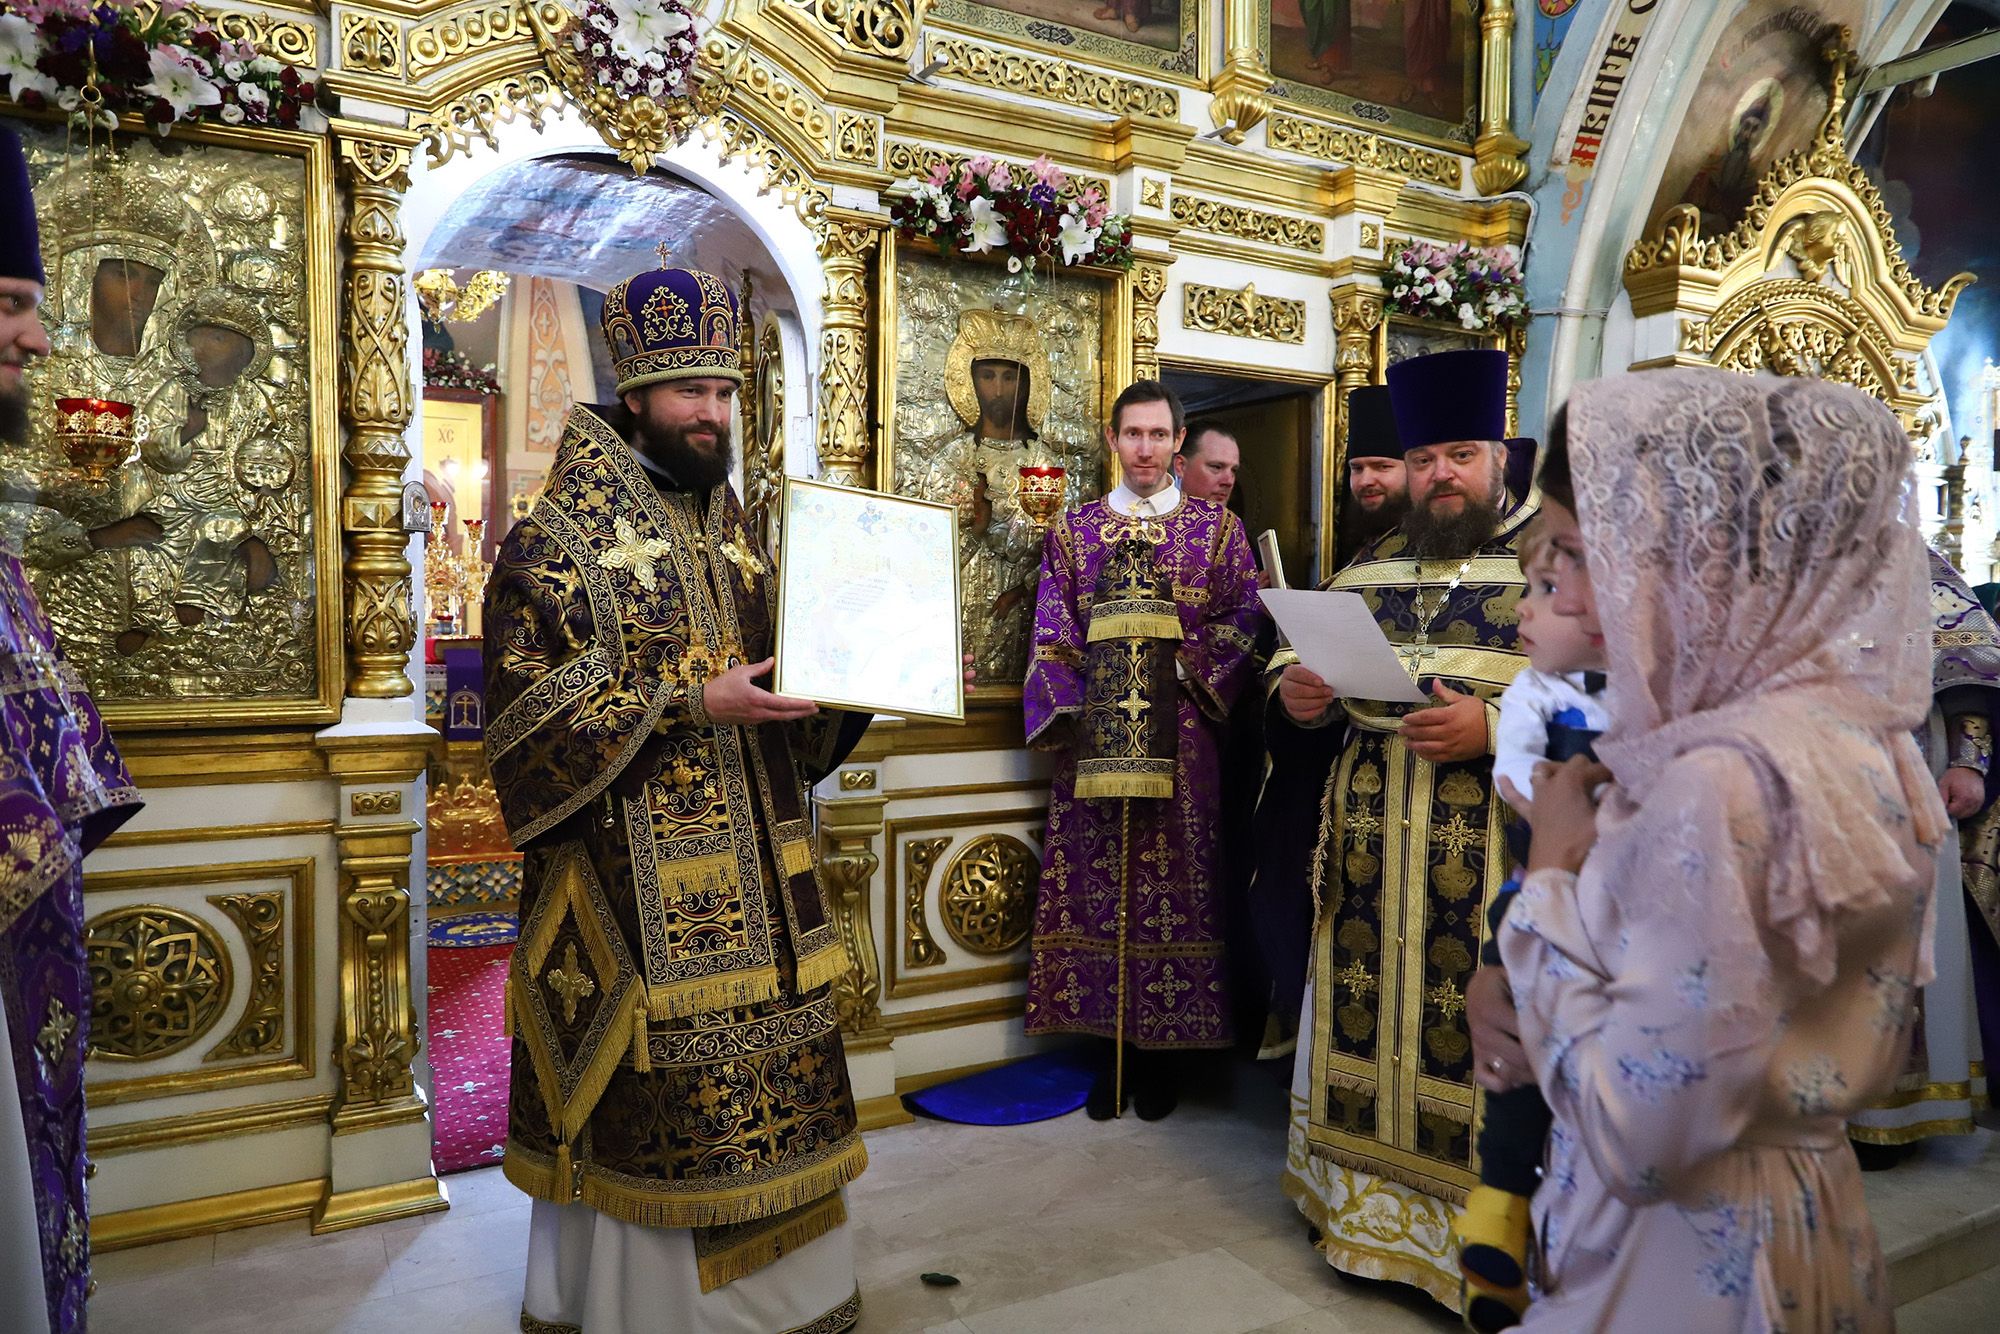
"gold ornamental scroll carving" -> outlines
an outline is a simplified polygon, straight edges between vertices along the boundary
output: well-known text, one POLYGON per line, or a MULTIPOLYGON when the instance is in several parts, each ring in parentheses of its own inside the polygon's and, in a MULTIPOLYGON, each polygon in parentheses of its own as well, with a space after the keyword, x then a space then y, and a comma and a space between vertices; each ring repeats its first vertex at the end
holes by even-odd
POLYGON ((1009 834, 985 834, 971 840, 956 855, 946 871, 939 895, 941 921, 953 939, 968 950, 981 956, 1010 953, 1026 939, 1031 927, 1041 863, 1031 847, 1009 834))
POLYGON ((882 981, 869 901, 871 880, 880 863, 873 842, 882 832, 885 797, 816 798, 819 827, 824 841, 820 863, 840 937, 849 954, 850 966, 833 984, 833 996, 843 1032, 859 1039, 886 1038, 880 1006, 882 981))
POLYGON ((407 327, 408 282, 401 258, 404 242, 399 213, 417 135, 384 127, 344 121, 335 124, 343 177, 349 191, 342 407, 350 429, 344 456, 351 478, 341 509, 348 554, 343 569, 347 593, 348 693, 362 698, 399 698, 413 692, 406 666, 414 639, 411 576, 401 512, 402 477, 410 457, 404 437, 413 414, 407 327))
POLYGON ((950 842, 949 836, 911 839, 905 846, 905 914, 903 963, 906 968, 918 968, 942 965, 948 957, 931 936, 926 910, 926 904, 930 880, 937 861, 950 842))
POLYGON ((421 1118, 425 1111, 411 1069, 418 1048, 409 956, 409 882, 413 838, 421 826, 402 822, 342 826, 337 832, 340 850, 339 1005, 334 1049, 341 1078, 332 1117, 336 1132, 421 1118))
POLYGON ((849 50, 894 60, 905 60, 914 52, 919 28, 933 0, 786 0, 849 50))
POLYGON ((212 895, 208 901, 228 915, 240 931, 250 960, 246 1009, 231 1033, 204 1056, 204 1062, 280 1053, 286 1046, 285 892, 281 891, 212 895))
POLYGON ((1673 353, 1643 364, 1714 365, 1734 370, 1827 378, 1854 385, 1890 406, 1916 441, 1936 429, 1935 407, 1919 383, 1918 369, 1925 346, 1946 324, 1959 293, 1975 279, 1963 272, 1935 289, 1914 276, 1903 255, 1889 211, 1872 179, 1849 156, 1844 130, 1847 82, 1853 61, 1844 33, 1826 49, 1830 86, 1829 106, 1812 145, 1777 160, 1759 183, 1740 223, 1720 235, 1703 236, 1699 212, 1686 204, 1673 209, 1626 255, 1624 279, 1637 318, 1671 315, 1678 325, 1673 353))
POLYGON ((71 152, 64 126, 15 121, 27 149, 50 282, 44 310, 55 352, 30 369, 30 402, 66 397, 110 398, 135 405, 138 452, 100 481, 71 467, 53 439, 53 420, 37 416, 25 442, 0 448, 0 527, 18 534, 23 558, 61 642, 113 725, 121 729, 201 723, 331 721, 340 700, 335 486, 334 262, 328 145, 319 136, 210 127, 180 131, 167 143, 133 123, 100 153, 71 152))
POLYGON ((1167 263, 1147 257, 1136 259, 1133 267, 1132 354, 1133 379, 1158 379, 1160 375, 1159 348, 1160 337, 1159 306, 1168 284, 1167 263))
POLYGON ((931 62, 943 62, 942 75, 968 83, 1118 116, 1143 116, 1177 121, 1180 113, 1178 92, 1171 88, 1096 72, 1066 60, 1040 58, 992 48, 960 38, 932 36, 926 48, 931 62))
POLYGON ((1183 327, 1195 330, 1273 342, 1301 344, 1305 341, 1305 303, 1299 300, 1261 295, 1251 283, 1238 291, 1191 283, 1183 287, 1183 327))
POLYGON ((1255 242, 1316 255, 1324 251, 1326 230, 1323 223, 1187 194, 1177 191, 1172 194, 1170 211, 1174 219, 1193 230, 1255 242))
MULTIPOLYGON (((1335 336, 1333 428, 1322 477, 1319 513, 1330 516, 1339 514, 1340 481, 1346 474, 1347 396, 1354 389, 1380 382, 1384 367, 1381 336, 1384 324, 1384 302, 1381 290, 1353 283, 1334 287, 1330 293, 1335 336)), ((1335 557, 1337 535, 1331 522, 1320 525, 1320 570, 1332 570, 1335 557)))
POLYGON ((227 950, 211 925, 192 915, 156 904, 138 904, 111 909, 90 919, 84 931, 93 995, 90 1034, 91 1055, 99 1059, 136 1062, 160 1059, 193 1045, 222 1017, 234 987, 227 950))
POLYGON ((870 215, 839 209, 827 209, 819 248, 824 267, 820 373, 819 458, 822 479, 838 485, 866 487, 873 484, 868 341, 869 295, 868 260, 881 241, 883 221, 870 215))
POLYGON ((1350 165, 1389 170, 1410 178, 1456 190, 1462 186, 1463 160, 1456 155, 1409 145, 1364 131, 1335 126, 1276 112, 1267 123, 1267 142, 1272 148, 1350 165))

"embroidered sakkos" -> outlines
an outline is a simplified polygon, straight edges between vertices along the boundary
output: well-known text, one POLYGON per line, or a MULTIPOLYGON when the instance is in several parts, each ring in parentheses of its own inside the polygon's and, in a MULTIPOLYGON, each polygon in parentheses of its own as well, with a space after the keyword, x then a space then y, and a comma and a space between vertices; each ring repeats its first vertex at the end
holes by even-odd
POLYGON ((656 488, 618 432, 591 408, 574 409, 542 499, 505 542, 487 592, 488 755, 510 832, 525 851, 522 934, 508 988, 515 1049, 506 1174, 526 1192, 561 1204, 579 1199, 623 1221, 662 1227, 732 1227, 727 1245, 712 1237, 702 1251, 704 1283, 746 1273, 742 1255, 795 1246, 839 1222, 836 1190, 865 1166, 829 984, 849 966, 815 869, 804 792, 866 719, 831 713, 794 726, 711 726, 701 704, 704 684, 734 661, 759 661, 771 653, 773 589, 765 560, 726 484, 705 495, 656 488), (738 1225, 769 1219, 771 1235, 738 1225))

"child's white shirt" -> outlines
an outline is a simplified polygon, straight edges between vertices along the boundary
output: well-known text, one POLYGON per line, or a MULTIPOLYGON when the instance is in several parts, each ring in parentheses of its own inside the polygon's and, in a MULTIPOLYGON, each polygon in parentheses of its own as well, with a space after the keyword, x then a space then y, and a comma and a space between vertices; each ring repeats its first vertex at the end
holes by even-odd
POLYGON ((1575 709, 1583 715, 1585 729, 1603 731, 1610 722, 1600 695, 1592 695, 1584 689, 1585 673, 1549 674, 1530 667, 1520 672, 1500 697, 1495 743, 1494 778, 1497 793, 1499 779, 1507 778, 1525 799, 1533 800, 1533 766, 1547 758, 1548 725, 1564 709, 1575 709))

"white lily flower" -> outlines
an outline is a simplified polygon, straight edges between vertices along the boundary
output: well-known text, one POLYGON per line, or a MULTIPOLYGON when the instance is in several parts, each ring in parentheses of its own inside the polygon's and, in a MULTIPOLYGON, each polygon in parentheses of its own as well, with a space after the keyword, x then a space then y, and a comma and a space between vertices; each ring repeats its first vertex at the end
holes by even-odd
POLYGON ((990 198, 979 196, 971 200, 968 211, 971 236, 963 249, 965 253, 979 253, 995 247, 1006 246, 1007 234, 1004 222, 999 218, 990 198))
POLYGON ((1075 264, 1088 257, 1095 247, 1100 236, 1100 229, 1089 227, 1084 217, 1072 210, 1064 215, 1059 225, 1059 241, 1065 264, 1075 264))
POLYGON ((194 109, 218 105, 222 100, 221 91, 213 82, 203 77, 192 68, 164 50, 157 48, 151 52, 149 61, 152 79, 139 90, 167 102, 177 118, 184 118, 194 109))
POLYGON ((1471 303, 1461 303, 1458 309, 1458 317, 1462 327, 1468 330, 1476 330, 1482 325, 1482 319, 1479 313, 1471 303))
POLYGON ((1434 280, 1438 298, 1449 302, 1453 294, 1453 287, 1446 277, 1440 273, 1434 280))
POLYGON ((0 16, 0 74, 9 78, 12 97, 18 100, 24 92, 33 91, 53 101, 59 92, 55 82, 35 68, 44 46, 36 29, 23 17, 10 14, 0 16))
POLYGON ((658 0, 612 0, 611 8, 618 21, 611 35, 612 45, 629 59, 639 60, 649 53, 665 47, 672 39, 692 26, 685 13, 669 10, 658 0))

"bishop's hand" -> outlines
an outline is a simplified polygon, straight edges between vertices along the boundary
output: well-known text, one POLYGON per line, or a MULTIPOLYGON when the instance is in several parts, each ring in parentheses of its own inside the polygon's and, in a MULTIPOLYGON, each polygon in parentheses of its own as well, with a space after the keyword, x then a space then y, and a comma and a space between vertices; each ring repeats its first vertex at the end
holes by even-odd
POLYGON ((818 714, 818 706, 812 701, 777 695, 757 684, 757 679, 774 669, 775 658, 768 658, 758 664, 738 664, 706 683, 703 692, 703 707, 712 722, 719 725, 751 725, 798 720, 818 714))
POLYGON ((1296 723, 1311 724, 1318 721, 1335 702, 1336 693, 1319 675, 1299 665, 1286 666, 1280 677, 1278 688, 1280 701, 1287 715, 1296 723))

